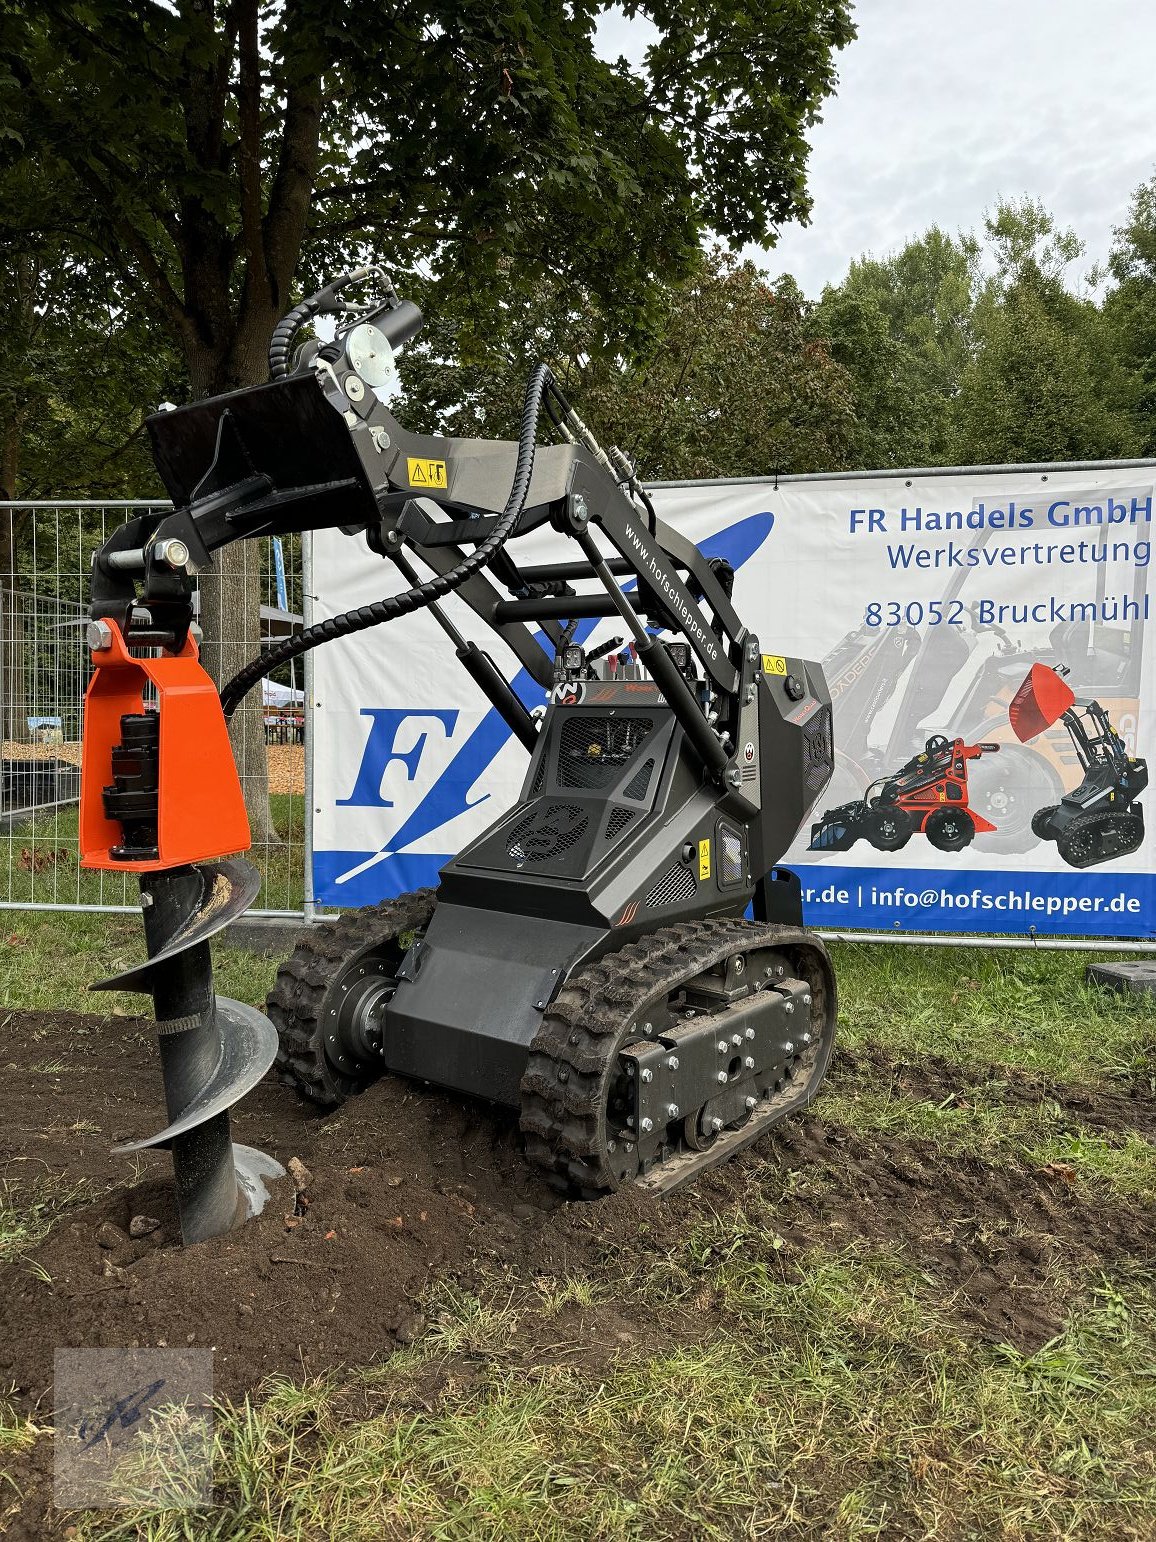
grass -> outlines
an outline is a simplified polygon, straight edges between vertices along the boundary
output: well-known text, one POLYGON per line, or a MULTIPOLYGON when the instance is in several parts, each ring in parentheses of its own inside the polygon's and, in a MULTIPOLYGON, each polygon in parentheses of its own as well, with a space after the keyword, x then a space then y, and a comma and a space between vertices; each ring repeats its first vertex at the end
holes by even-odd
POLYGON ((918 1275, 897 1257, 815 1256, 790 1284, 736 1254, 720 1268, 724 1328, 696 1342, 642 1355, 624 1352, 605 1366, 556 1361, 557 1323, 526 1300, 442 1295, 430 1336, 378 1370, 272 1389, 265 1401, 220 1410, 216 1424, 216 1504, 193 1514, 91 1516, 80 1523, 83 1538, 213 1539, 246 1542, 276 1537, 494 1539, 803 1537, 1147 1537, 1156 1526, 1156 1460, 1150 1435, 1156 1415, 1156 1300, 1148 1287, 1105 1283, 1061 1335, 1032 1354, 973 1344, 937 1314, 918 1275))
POLYGON ((46 1173, 31 1180, 0 1179, 0 1261, 7 1261, 21 1256, 42 1240, 65 1212, 96 1199, 99 1190, 87 1181, 67 1180, 56 1174, 46 1173))
POLYGON ((838 944, 832 948, 839 983, 841 1042, 849 1047, 870 1043, 898 1057, 940 1056, 963 1066, 991 1064, 1021 1069, 1058 1080, 1097 1083, 1105 1076, 1140 1080, 1156 1091, 1156 1015, 1148 1008, 1149 998, 1108 992, 1085 981, 1085 969, 1092 955, 1019 949, 915 947, 875 944, 838 944))

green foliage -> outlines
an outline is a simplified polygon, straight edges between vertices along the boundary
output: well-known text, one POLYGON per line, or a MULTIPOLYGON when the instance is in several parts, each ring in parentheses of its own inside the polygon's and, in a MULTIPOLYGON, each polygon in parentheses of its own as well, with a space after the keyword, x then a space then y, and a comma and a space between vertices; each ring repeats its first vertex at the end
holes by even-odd
POLYGON ((1116 285, 1108 294, 1104 309, 1111 342, 1124 363, 1136 372, 1137 389, 1133 412, 1141 453, 1156 455, 1156 175, 1136 189, 1126 223, 1115 231, 1116 239, 1109 261, 1109 271, 1116 285))
POLYGON ((1144 248, 1145 218, 1151 227, 1154 202, 1137 196, 1133 224, 1113 260, 1113 272, 1130 280, 1127 302, 1112 294, 1104 306, 1071 291, 1066 274, 1084 249, 1073 233, 1059 228, 1041 203, 1028 199, 998 204, 986 220, 982 237, 950 237, 935 227, 890 258, 857 260, 841 285, 826 288, 816 312, 816 325, 853 380, 857 420, 855 465, 873 467, 1111 458, 1136 454, 1145 442, 1139 393, 1146 358, 1155 382, 1156 315, 1151 257, 1156 237, 1144 248))
POLYGON ((861 468, 942 464, 952 445, 952 401, 972 345, 972 318, 978 284, 978 246, 973 237, 952 238, 934 226, 924 236, 907 244, 895 257, 883 260, 867 257, 853 263, 842 285, 825 289, 816 311, 816 326, 828 340, 833 357, 846 367, 854 383, 857 422, 853 464, 861 468))
POLYGON ((464 435, 507 435, 516 432, 527 359, 546 358, 601 439, 633 454, 645 479, 671 479, 821 470, 847 463, 854 424, 850 380, 811 328, 811 308, 790 278, 773 287, 753 265, 715 250, 700 256, 689 279, 660 291, 655 338, 636 355, 624 354, 590 295, 575 296, 573 289, 549 286, 507 309, 503 327, 509 355, 494 363, 485 355, 448 364, 442 362, 443 335, 438 328, 402 362, 412 397, 433 407, 425 425, 464 435))
POLYGON ((1018 205, 1001 205, 985 224, 997 268, 978 299, 975 312, 977 347, 959 382, 955 458, 961 462, 1016 462, 1109 458, 1133 455, 1139 446, 1127 407, 1135 386, 1115 355, 1103 312, 1092 300, 1073 295, 1064 284, 1064 271, 1084 250, 1072 232, 1059 230, 1040 204, 1027 200, 1018 205))

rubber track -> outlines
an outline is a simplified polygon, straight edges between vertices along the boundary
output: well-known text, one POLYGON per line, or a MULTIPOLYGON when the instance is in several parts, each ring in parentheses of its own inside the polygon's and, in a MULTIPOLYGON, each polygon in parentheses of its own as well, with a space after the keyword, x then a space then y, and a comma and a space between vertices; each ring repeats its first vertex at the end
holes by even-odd
MULTIPOLYGON (((733 919, 683 923, 658 930, 580 970, 568 981, 545 1013, 522 1080, 521 1122, 527 1159, 544 1173, 551 1186, 578 1197, 594 1198, 620 1185, 607 1161, 603 1123, 608 1073, 617 1056, 621 1032, 657 997, 667 995, 732 954, 759 948, 817 947, 817 938, 799 929, 733 919)), ((816 1021, 823 1022, 827 1003, 816 994, 816 1021)), ((813 991, 822 989, 818 976, 811 981, 813 991)))
POLYGON ((281 966, 267 1001, 267 1013, 277 1027, 279 1045, 275 1062, 282 1080, 319 1105, 332 1109, 366 1084, 341 1074, 325 1060, 322 1015, 325 999, 338 973, 352 958, 375 943, 383 943, 428 924, 436 903, 436 890, 427 887, 314 926, 299 935, 293 954, 281 966))

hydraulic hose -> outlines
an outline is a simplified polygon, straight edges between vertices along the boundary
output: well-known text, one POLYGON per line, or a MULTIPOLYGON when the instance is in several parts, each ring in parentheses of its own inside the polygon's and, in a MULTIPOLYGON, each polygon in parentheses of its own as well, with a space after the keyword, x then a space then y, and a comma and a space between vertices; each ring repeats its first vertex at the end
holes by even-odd
POLYGON ((485 567, 506 542, 525 507, 530 488, 535 456, 535 440, 544 394, 554 378, 548 364, 538 364, 527 382, 514 478, 504 510, 490 535, 448 573, 437 575, 407 591, 319 622, 253 660, 234 676, 221 691, 221 704, 228 719, 252 687, 279 665, 305 653, 324 642, 362 631, 422 609, 459 588, 474 574, 485 567))

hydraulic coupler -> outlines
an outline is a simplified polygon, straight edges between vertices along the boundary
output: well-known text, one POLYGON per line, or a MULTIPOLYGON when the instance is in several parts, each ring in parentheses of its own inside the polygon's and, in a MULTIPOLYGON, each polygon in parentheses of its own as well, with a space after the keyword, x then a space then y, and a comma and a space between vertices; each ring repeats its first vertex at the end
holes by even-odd
POLYGON ((231 1142, 229 1109, 268 1071, 277 1050, 276 1030, 262 1012, 214 994, 209 939, 246 911, 260 886, 260 874, 247 859, 198 860, 249 847, 249 833, 237 776, 215 687, 199 665, 191 640, 177 656, 133 659, 116 627, 103 622, 94 651, 96 669, 86 699, 81 809, 82 862, 86 867, 138 872, 148 961, 92 986, 93 990, 146 991, 153 996, 168 1122, 157 1134, 116 1148, 124 1155, 151 1148, 171 1149, 183 1241, 190 1244, 221 1233, 264 1208, 267 1180, 282 1175, 280 1164, 257 1150, 231 1142), (156 700, 156 710, 146 709, 146 692, 156 700), (170 805, 192 786, 179 808, 170 805))

